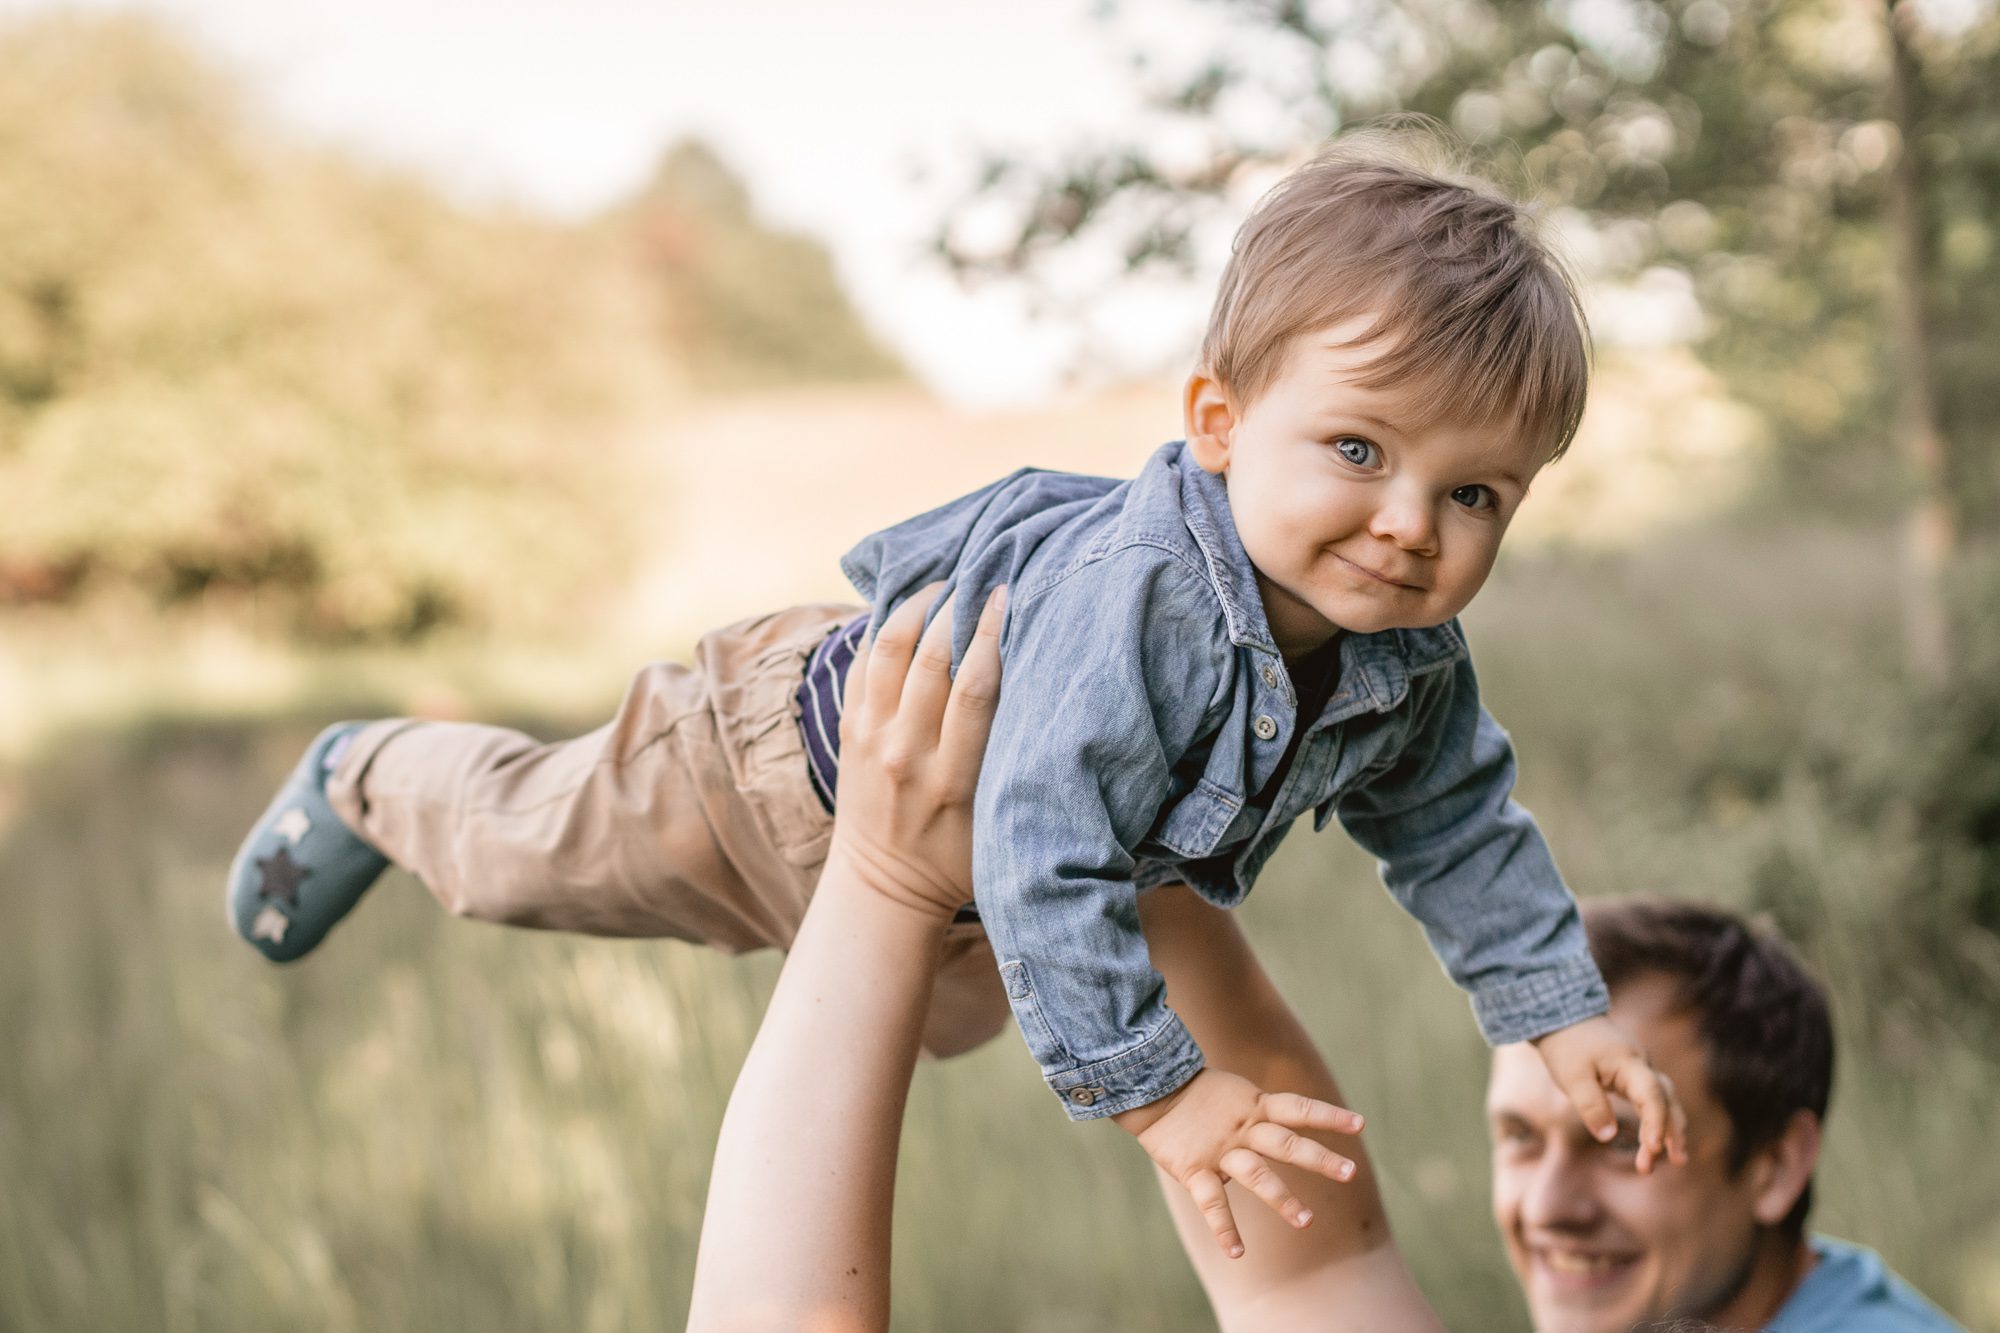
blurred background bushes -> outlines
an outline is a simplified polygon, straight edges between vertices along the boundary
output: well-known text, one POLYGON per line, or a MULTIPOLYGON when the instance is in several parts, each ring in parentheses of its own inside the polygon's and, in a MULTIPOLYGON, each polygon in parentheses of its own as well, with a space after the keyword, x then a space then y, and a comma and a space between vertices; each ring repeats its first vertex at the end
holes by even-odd
POLYGON ((815 242, 769 231, 750 217, 740 184, 699 144, 673 148, 641 196, 601 218, 569 226, 448 198, 430 185, 267 130, 254 102, 223 72, 150 20, 62 16, 0 23, 0 468, 0 604, 69 603, 120 590, 155 608, 224 603, 276 633, 319 639, 410 639, 443 625, 544 631, 619 586, 647 517, 636 503, 633 425, 699 389, 787 380, 897 376, 899 367, 861 329, 815 242))

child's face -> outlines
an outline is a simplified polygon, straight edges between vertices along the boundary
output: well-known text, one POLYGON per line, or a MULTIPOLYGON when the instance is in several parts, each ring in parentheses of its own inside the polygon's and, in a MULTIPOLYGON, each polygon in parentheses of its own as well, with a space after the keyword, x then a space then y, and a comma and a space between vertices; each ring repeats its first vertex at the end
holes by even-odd
POLYGON ((1369 390, 1355 384, 1380 353, 1377 346, 1340 346, 1368 330, 1366 318, 1302 335, 1294 342, 1281 373, 1251 404, 1232 404, 1226 387, 1199 371, 1187 384, 1185 408, 1189 447, 1200 466, 1226 477, 1232 514, 1247 554, 1257 571, 1266 613, 1280 649, 1289 656, 1309 651, 1337 633, 1439 625, 1461 612, 1484 583, 1510 520, 1540 466, 1544 449, 1515 433, 1438 421, 1419 434, 1405 425, 1416 417, 1409 389, 1369 390))

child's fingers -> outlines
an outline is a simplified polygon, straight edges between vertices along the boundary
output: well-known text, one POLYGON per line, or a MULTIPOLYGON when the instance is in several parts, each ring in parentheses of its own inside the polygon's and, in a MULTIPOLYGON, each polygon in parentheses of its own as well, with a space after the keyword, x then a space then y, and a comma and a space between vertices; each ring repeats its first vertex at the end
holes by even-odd
MULTIPOLYGON (((999 643, 1006 602, 1005 586, 994 589, 983 608, 975 635, 958 667, 938 744, 941 772, 951 774, 978 773, 1002 682, 999 643)), ((967 783, 963 794, 970 795, 971 783, 967 783)))
POLYGON ((1242 1257, 1244 1249, 1234 1221, 1222 1179, 1214 1171, 1200 1170, 1189 1177, 1185 1184, 1202 1217, 1226 1255, 1232 1258, 1242 1257))
POLYGON ((1670 1160, 1677 1166, 1685 1166, 1689 1160, 1686 1140, 1687 1120, 1685 1109, 1671 1080, 1666 1074, 1660 1074, 1661 1079, 1668 1092, 1670 1100, 1670 1109, 1667 1145, 1670 1160))
POLYGON ((1636 1165, 1642 1173, 1649 1172, 1654 1161, 1661 1153, 1667 1116, 1666 1094, 1655 1071, 1641 1059, 1636 1056, 1621 1062, 1613 1077, 1612 1083, 1637 1109, 1640 1117, 1636 1165))
POLYGON ((1266 1118, 1278 1124, 1298 1129, 1318 1129, 1347 1134, 1358 1134, 1364 1126, 1364 1118, 1351 1110, 1295 1093, 1273 1093, 1263 1095, 1261 1106, 1266 1118))
POLYGON ((1235 1148, 1224 1154, 1219 1163, 1229 1178, 1240 1184, 1293 1226, 1302 1227, 1311 1222, 1311 1214, 1264 1157, 1247 1148, 1235 1148))
POLYGON ((879 726, 895 715, 919 636, 923 615, 941 584, 935 584, 920 590, 895 609, 877 630, 869 654, 866 690, 862 699, 862 719, 871 726, 879 726))
POLYGON ((1352 1160, 1334 1152, 1319 1142, 1278 1124, 1267 1121, 1253 1126, 1245 1138, 1248 1148, 1268 1160, 1299 1167, 1336 1181, 1347 1181, 1353 1177, 1355 1166, 1352 1160))
POLYGON ((1607 1096, 1593 1075, 1571 1078, 1563 1087, 1563 1091, 1575 1108, 1586 1127, 1599 1141, 1608 1141, 1616 1135, 1617 1129, 1615 1113, 1607 1096))

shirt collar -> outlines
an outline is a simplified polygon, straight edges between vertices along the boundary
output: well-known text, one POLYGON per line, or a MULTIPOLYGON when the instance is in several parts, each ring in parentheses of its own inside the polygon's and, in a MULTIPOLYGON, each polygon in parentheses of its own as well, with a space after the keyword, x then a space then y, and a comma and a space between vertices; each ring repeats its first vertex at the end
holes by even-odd
POLYGON ((1219 596, 1232 643, 1277 655, 1279 651, 1264 611, 1254 569, 1235 528, 1223 479, 1199 466, 1184 443, 1179 445, 1180 499, 1184 520, 1207 564, 1210 580, 1219 596))

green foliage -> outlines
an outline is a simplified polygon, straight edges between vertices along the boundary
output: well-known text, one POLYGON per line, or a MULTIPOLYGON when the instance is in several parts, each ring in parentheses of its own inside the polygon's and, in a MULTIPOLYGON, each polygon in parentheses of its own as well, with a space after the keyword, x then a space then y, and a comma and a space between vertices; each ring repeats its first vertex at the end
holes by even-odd
POLYGON ((541 623, 589 582, 617 570, 633 526, 616 502, 628 471, 605 434, 645 393, 647 370, 621 332, 635 321, 615 268, 564 233, 521 219, 472 217, 415 184, 260 136, 233 89, 145 21, 57 19, 15 26, 0 43, 9 76, 0 91, 0 331, 0 383, 9 387, 0 427, 0 486, 10 498, 0 561, 16 594, 86 584, 139 587, 163 604, 201 593, 260 592, 299 630, 327 635, 408 635, 442 621, 541 623))
POLYGON ((1487 670, 1500 715, 1523 736, 1523 758, 1543 813, 1586 812, 1586 825, 1557 831, 1566 869, 1580 887, 1705 896, 1769 915, 1860 1000, 1851 1017, 1877 1037, 1913 1012, 1960 1028, 2000 1052, 2000 729, 2000 565, 1989 548, 1967 563, 1958 592, 1969 668, 1951 690, 1935 693, 1906 680, 1892 631, 1901 596, 1889 533, 1863 539, 1811 527, 1703 527, 1624 558, 1517 557, 1471 612, 1475 648, 1499 636, 1563 646, 1539 662, 1524 652, 1487 670), (1646 624, 1643 635, 1584 626, 1585 613, 1646 624))
POLYGON ((686 272, 637 255, 631 219, 577 227, 454 204, 426 186, 262 131, 255 107, 224 77, 151 21, 54 17, 0 26, 0 443, 0 604, 136 589, 162 607, 198 598, 280 630, 320 637, 409 637, 446 622, 527 631, 573 622, 598 591, 620 587, 643 526, 650 472, 629 443, 673 382, 819 377, 888 367, 860 332, 815 246, 760 230, 714 159, 706 167, 729 207, 663 190, 634 214, 660 226, 687 219, 686 272))
MULTIPOLYGON (((1115 247, 1132 266, 1186 267, 1206 236, 1234 224, 1249 184, 1336 130, 1391 112, 1423 112, 1453 127, 1478 153, 1488 174, 1551 207, 1580 209, 1598 234, 1591 267, 1612 279, 1660 268, 1685 273, 1710 320, 1703 354, 1771 425, 1783 493, 1878 513, 1904 496, 1903 463, 1887 445, 1893 386, 1885 298, 1892 268, 1881 211, 1887 170, 1899 143, 1887 109, 1887 38, 1875 9, 1824 0, 1619 0, 1587 5, 1555 0, 1378 0, 1270 5, 1262 0, 1128 0, 1135 58, 1153 83, 1148 123, 1135 142, 1085 149, 1050 162, 1004 158, 989 163, 973 195, 986 229, 940 232, 940 249, 967 274, 1036 275, 1054 251, 1078 243, 1115 247), (1201 26, 1200 60, 1179 66, 1153 58, 1146 35, 1174 22, 1201 26), (995 204, 1011 210, 1012 229, 988 245, 995 204)), ((1974 520, 2000 519, 2000 459, 1992 423, 2000 417, 2000 269, 1993 219, 2000 214, 2000 12, 1985 4, 1961 33, 1913 27, 1920 70, 1913 149, 1924 184, 1921 218, 1944 434, 1959 443, 1959 489, 1974 520)))

